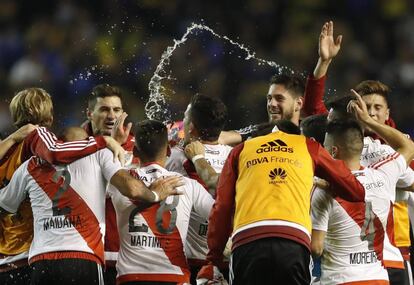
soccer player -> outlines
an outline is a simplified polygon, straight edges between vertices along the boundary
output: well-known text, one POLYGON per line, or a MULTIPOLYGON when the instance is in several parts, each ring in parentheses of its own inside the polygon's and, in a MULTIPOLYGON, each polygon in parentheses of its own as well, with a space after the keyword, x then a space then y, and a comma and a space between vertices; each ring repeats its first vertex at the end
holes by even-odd
MULTIPOLYGON (((181 185, 178 177, 172 177, 166 181, 160 181, 152 185, 153 191, 148 190, 142 182, 133 178, 127 171, 122 169, 118 161, 114 162, 113 154, 108 149, 104 149, 66 165, 53 165, 46 162, 37 157, 33 157, 21 165, 16 171, 8 185, 0 191, 0 208, 2 212, 16 213, 21 203, 29 196, 33 215, 34 235, 29 254, 29 261, 33 269, 31 276, 31 284, 103 284, 102 267, 104 260, 103 235, 105 226, 104 213, 105 191, 108 180, 125 195, 132 199, 139 199, 149 202, 156 202, 172 194, 176 194, 175 187, 181 185)), ((82 128, 71 128, 65 133, 65 137, 79 140, 88 136, 82 128)))
MULTIPOLYGON (((133 123, 128 123, 124 128, 124 121, 128 115, 123 111, 122 98, 122 94, 119 88, 106 84, 101 84, 94 87, 88 98, 88 106, 86 112, 88 120, 82 125, 89 135, 112 135, 122 146, 126 152, 127 161, 125 165, 129 165, 134 162, 133 157, 134 137, 130 132, 133 123)), ((104 278, 105 276, 105 284, 115 284, 116 278, 116 272, 115 265, 117 258, 117 254, 119 250, 119 238, 117 230, 115 211, 111 199, 107 196, 105 207, 106 230, 105 237, 105 254, 106 264, 104 278)))
MULTIPOLYGON (((9 182, 14 172, 21 164, 35 154, 50 163, 68 163, 106 147, 107 143, 113 142, 112 146, 119 151, 120 148, 112 138, 99 136, 95 138, 91 137, 86 140, 64 144, 45 128, 50 127, 53 121, 53 105, 50 95, 44 90, 40 88, 28 88, 17 93, 10 103, 10 111, 14 126, 21 128, 1 143, 2 155, 0 162, 0 185, 4 188, 9 182), (39 125, 37 129, 29 133, 34 127, 33 125, 39 125)), ((30 284, 30 268, 27 263, 28 252, 33 236, 32 214, 28 201, 24 201, 15 215, 1 215, 0 220, 0 226, 2 230, 0 236, 0 284, 30 284)))
POLYGON ((299 135, 291 135, 278 130, 270 134, 251 139, 233 148, 224 166, 218 183, 216 200, 209 219, 208 238, 209 252, 207 256, 210 265, 202 268, 197 277, 212 280, 213 265, 217 265, 221 260, 224 247, 231 232, 233 244, 230 265, 230 281, 234 284, 274 284, 275 280, 284 284, 309 284, 311 279, 309 267, 310 261, 310 233, 311 229, 310 210, 310 200, 314 174, 325 179, 331 184, 330 191, 349 201, 364 202, 364 191, 361 185, 343 163, 332 159, 328 152, 316 142, 299 135))
POLYGON ((369 208, 363 203, 351 203, 330 195, 317 187, 313 194, 311 207, 312 211, 312 251, 315 256, 322 256, 322 269, 321 284, 347 284, 351 283, 364 284, 388 284, 388 274, 383 265, 383 253, 384 241, 389 242, 388 237, 385 233, 392 225, 388 224, 392 221, 392 203, 390 197, 390 192, 395 191, 396 184, 399 178, 405 171, 407 164, 414 156, 414 144, 401 133, 396 130, 376 122, 369 116, 363 101, 359 97, 358 110, 361 121, 376 128, 378 134, 382 134, 384 139, 398 151, 386 158, 365 168, 361 166, 360 161, 361 154, 364 144, 363 132, 358 122, 351 120, 340 120, 332 121, 328 124, 325 142, 325 147, 334 158, 343 160, 359 181, 365 186, 365 200, 369 208))
POLYGON ((244 141, 250 137, 269 134, 274 126, 275 121, 283 119, 284 120, 289 120, 299 127, 300 115, 303 104, 304 89, 304 82, 300 76, 283 74, 279 75, 276 75, 271 78, 267 98, 267 111, 269 119, 268 123, 261 124, 251 127, 247 132, 227 131, 221 133, 219 140, 220 143, 228 145, 235 145, 244 141))
MULTIPOLYGON (((328 113, 322 99, 323 98, 326 75, 329 65, 339 51, 342 37, 340 35, 334 42, 333 33, 333 22, 328 22, 323 26, 319 40, 319 59, 314 71, 313 75, 308 78, 306 86, 303 110, 306 115, 319 114, 324 114, 328 113)), ((394 220, 395 243, 399 248, 404 258, 405 267, 398 263, 389 263, 386 265, 389 269, 391 283, 393 283, 394 275, 396 280, 404 278, 408 278, 408 271, 410 271, 409 256, 410 237, 409 236, 409 221, 406 194, 402 194, 398 191, 398 196, 402 198, 396 201, 393 206, 394 220)), ((394 122, 390 117, 390 111, 388 101, 389 88, 384 84, 378 81, 370 80, 364 80, 355 87, 355 91, 359 93, 367 104, 369 113, 373 118, 379 122, 395 128, 396 126, 394 122)), ((384 152, 380 143, 377 139, 381 139, 374 133, 368 129, 364 131, 367 137, 364 141, 365 144, 363 156, 361 158, 366 160, 368 164, 374 162, 382 157, 381 152, 386 155, 389 154, 389 149, 384 152)), ((408 187, 408 182, 413 180, 407 172, 400 181, 405 180, 403 187, 408 187)), ((413 168, 414 165, 412 161, 409 167, 413 168)))
MULTIPOLYGON (((226 159, 232 148, 218 143, 218 138, 225 125, 227 114, 227 108, 221 100, 201 95, 195 95, 191 100, 184 115, 184 137, 185 149, 179 146, 172 147, 170 158, 167 159, 166 170, 177 172, 189 178, 195 179, 203 185, 213 198, 215 195, 217 181, 226 159)), ((189 228, 185 246, 186 254, 191 270, 191 278, 194 283, 198 272, 202 265, 206 264, 206 255, 208 251, 207 242, 207 234, 208 222, 206 218, 202 217, 196 213, 191 213, 189 228)), ((225 263, 220 266, 224 273, 228 268, 228 264, 225 263)))
MULTIPOLYGON (((118 230, 121 238, 121 242, 117 265, 118 276, 116 281, 120 284, 163 284, 190 283, 190 274, 184 250, 185 241, 190 220, 190 212, 195 211, 201 219, 206 220, 208 216, 214 201, 210 194, 196 180, 184 178, 185 184, 180 188, 183 195, 172 197, 161 203, 145 203, 141 201, 128 199, 115 190, 110 190, 110 194, 117 213, 118 230)), ((130 170, 133 174, 147 185, 159 177, 168 177, 177 173, 165 170, 168 140, 167 129, 160 121, 145 120, 136 125, 135 134, 137 154, 141 162, 141 168, 130 170)))

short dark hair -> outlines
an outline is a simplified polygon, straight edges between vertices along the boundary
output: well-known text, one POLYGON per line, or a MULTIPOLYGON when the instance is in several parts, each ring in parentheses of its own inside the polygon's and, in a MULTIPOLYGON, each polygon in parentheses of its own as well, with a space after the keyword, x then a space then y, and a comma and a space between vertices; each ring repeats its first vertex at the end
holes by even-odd
POLYGON ((304 96, 305 88, 304 80, 301 76, 295 75, 279 74, 281 75, 275 75, 271 77, 270 81, 270 85, 275 84, 279 84, 284 86, 294 97, 294 98, 298 98, 304 96))
POLYGON ((144 120, 136 123, 134 131, 135 131, 135 142, 138 153, 139 158, 145 161, 151 161, 155 160, 162 150, 166 147, 168 143, 168 139, 167 128, 162 122, 154 120, 144 120))
POLYGON ((197 130, 201 139, 208 141, 213 141, 218 139, 220 133, 223 129, 226 122, 227 116, 227 108, 221 100, 203 95, 199 94, 193 96, 190 102, 191 106, 189 114, 189 117, 194 126, 197 130))
POLYGON ((337 119, 339 120, 334 120, 328 123, 326 131, 327 135, 331 135, 335 138, 339 139, 341 145, 345 147, 347 152, 353 155, 360 155, 362 151, 363 145, 364 136, 363 134, 363 130, 360 124, 354 119, 337 119))
POLYGON ((390 90, 390 88, 386 85, 379 81, 371 80, 366 80, 361 82, 356 86, 354 90, 360 95, 363 96, 375 94, 382 96, 387 104, 388 106, 388 97, 390 90))
POLYGON ((120 98, 122 103, 122 94, 119 88, 108 84, 99 84, 94 87, 88 97, 88 106, 89 110, 93 110, 96 104, 97 100, 97 98, 102 98, 107 97, 116 96, 120 98))
POLYGON ((323 145, 324 140, 327 127, 327 114, 315 114, 317 115, 312 115, 305 118, 305 119, 301 121, 300 126, 301 129, 304 136, 311 138, 313 138, 318 142, 323 145))
POLYGON ((334 117, 339 119, 340 118, 346 119, 352 117, 347 111, 347 107, 349 103, 351 100, 355 100, 357 98, 353 95, 346 95, 344 96, 340 96, 334 97, 328 100, 326 104, 327 108, 330 109, 335 112, 335 116, 334 117))

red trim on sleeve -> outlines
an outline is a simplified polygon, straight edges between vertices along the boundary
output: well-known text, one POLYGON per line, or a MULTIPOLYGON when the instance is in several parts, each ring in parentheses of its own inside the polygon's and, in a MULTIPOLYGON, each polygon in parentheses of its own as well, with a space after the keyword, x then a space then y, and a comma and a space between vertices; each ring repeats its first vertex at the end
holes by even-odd
POLYGON ((235 187, 238 176, 239 156, 244 147, 244 143, 241 143, 232 149, 224 165, 218 182, 216 194, 216 199, 210 214, 207 239, 208 243, 209 251, 206 259, 216 265, 219 265, 223 258, 223 254, 224 249, 232 230, 232 218, 234 214, 235 197, 236 191, 235 187))
POLYGON ((311 74, 307 79, 305 87, 305 92, 303 105, 302 109, 305 116, 308 116, 318 114, 324 114, 329 113, 325 106, 323 99, 325 87, 326 75, 316 80, 311 74))
POLYGON ((333 159, 329 153, 318 143, 306 137, 306 142, 308 149, 314 163, 314 175, 328 181, 330 185, 329 189, 335 197, 337 195, 345 200, 353 202, 364 202, 365 196, 365 190, 361 184, 354 176, 347 167, 343 161, 333 159))
POLYGON ((58 140, 54 134, 50 132, 44 127, 40 127, 28 135, 25 139, 22 160, 23 161, 27 160, 31 155, 36 155, 52 164, 67 164, 98 151, 98 150, 106 147, 106 143, 102 137, 97 137, 97 139, 90 137, 88 139, 84 140, 69 142, 65 142, 58 140))

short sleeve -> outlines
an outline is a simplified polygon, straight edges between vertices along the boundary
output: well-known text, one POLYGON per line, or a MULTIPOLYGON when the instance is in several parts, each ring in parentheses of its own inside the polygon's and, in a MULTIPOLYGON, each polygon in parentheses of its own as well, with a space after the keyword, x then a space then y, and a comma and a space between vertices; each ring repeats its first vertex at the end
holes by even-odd
POLYGON ((395 187, 401 176, 405 173, 407 169, 407 165, 406 161, 403 156, 398 153, 399 152, 394 152, 394 153, 385 157, 379 161, 375 163, 370 165, 369 167, 378 171, 381 172, 385 179, 385 181, 389 181, 389 187, 395 187))
POLYGON ((113 154, 110 150, 106 149, 105 149, 98 151, 98 159, 103 175, 108 182, 109 182, 114 174, 121 169, 122 169, 122 167, 119 161, 117 159, 114 163, 114 158, 113 154))
POLYGON ((413 183, 414 185, 414 171, 409 167, 407 167, 403 174, 400 176, 397 182, 397 187, 399 188, 403 188, 410 187, 413 183))
POLYGON ((330 211, 332 207, 332 197, 327 193, 323 190, 319 188, 316 188, 313 193, 311 203, 311 210, 312 226, 313 230, 318 230, 327 232, 328 228, 329 219, 330 211))

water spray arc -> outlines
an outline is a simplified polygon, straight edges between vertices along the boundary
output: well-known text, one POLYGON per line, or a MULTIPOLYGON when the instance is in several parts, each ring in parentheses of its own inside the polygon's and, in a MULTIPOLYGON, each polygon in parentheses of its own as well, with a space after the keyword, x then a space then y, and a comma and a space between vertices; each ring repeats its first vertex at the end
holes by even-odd
POLYGON ((245 60, 251 60, 253 59, 257 61, 259 65, 267 65, 275 69, 278 74, 284 72, 294 74, 295 72, 290 68, 280 65, 273 61, 266 60, 256 57, 256 53, 249 50, 246 46, 235 41, 226 36, 219 35, 212 29, 206 25, 193 23, 187 29, 183 36, 178 40, 174 40, 174 44, 168 47, 163 53, 154 73, 149 82, 148 87, 150 93, 148 101, 145 107, 146 116, 150 119, 157 119, 165 122, 169 120, 166 105, 167 105, 165 93, 166 89, 162 84, 162 80, 169 79, 173 79, 168 75, 166 74, 165 69, 170 63, 170 58, 176 49, 187 41, 189 35, 196 31, 205 31, 209 32, 216 37, 224 40, 232 45, 237 47, 245 52, 246 54, 245 60))

